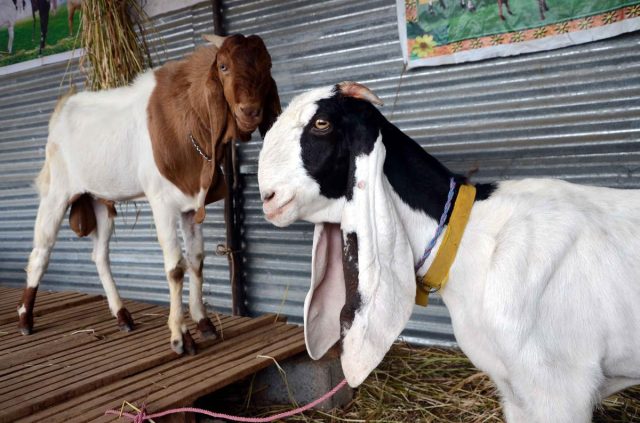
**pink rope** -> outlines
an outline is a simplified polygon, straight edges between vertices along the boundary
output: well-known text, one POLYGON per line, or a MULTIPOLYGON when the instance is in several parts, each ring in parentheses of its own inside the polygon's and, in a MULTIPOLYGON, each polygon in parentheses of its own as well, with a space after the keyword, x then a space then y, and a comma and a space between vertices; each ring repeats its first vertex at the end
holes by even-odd
POLYGON ((186 407, 168 410, 150 415, 147 415, 143 406, 140 413, 136 414, 121 412, 117 410, 107 410, 104 415, 116 415, 128 418, 134 423, 142 423, 147 420, 157 418, 176 413, 192 413, 203 414, 215 418, 225 419, 237 422, 252 423, 265 423, 289 417, 306 411, 325 401, 334 395, 347 384, 346 378, 332 389, 321 397, 306 405, 292 410, 271 416, 258 418, 234 416, 222 413, 217 413, 206 410, 190 407, 186 407))

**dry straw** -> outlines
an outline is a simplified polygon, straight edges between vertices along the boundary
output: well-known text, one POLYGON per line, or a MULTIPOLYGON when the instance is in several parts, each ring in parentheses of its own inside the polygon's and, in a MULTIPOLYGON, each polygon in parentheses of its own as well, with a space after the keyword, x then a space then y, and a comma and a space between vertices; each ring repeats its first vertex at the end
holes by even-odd
MULTIPOLYGON (((286 422, 411 422, 441 422, 488 423, 503 422, 499 398, 494 385, 485 374, 478 371, 460 351, 451 349, 413 347, 406 344, 397 344, 390 351, 383 362, 356 392, 353 401, 343 410, 307 412, 305 416, 290 417, 286 422)), ((640 386, 607 398, 596 412, 594 418, 595 423, 640 422, 640 386)), ((267 415, 290 408, 291 404, 272 407, 246 410, 247 415, 267 415)))
POLYGON ((152 63, 146 38, 145 24, 149 22, 147 15, 136 0, 88 0, 82 3, 82 34, 81 43, 86 53, 81 60, 80 65, 87 78, 86 87, 91 90, 95 90, 118 87, 129 84, 135 77, 139 73, 152 63))

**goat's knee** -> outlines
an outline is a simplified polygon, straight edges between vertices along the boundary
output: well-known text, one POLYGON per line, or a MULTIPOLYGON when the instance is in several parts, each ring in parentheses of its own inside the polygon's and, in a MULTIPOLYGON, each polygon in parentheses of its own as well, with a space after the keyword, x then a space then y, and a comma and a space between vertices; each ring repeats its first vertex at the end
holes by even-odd
POLYGON ((27 274, 27 287, 37 288, 42 277, 48 265, 51 251, 53 246, 53 241, 42 246, 33 248, 29 258, 26 270, 27 274))
POLYGON ((182 292, 184 276, 186 265, 184 258, 180 257, 176 264, 167 271, 167 277, 169 285, 170 295, 170 310, 168 324, 171 334, 171 339, 170 344, 173 351, 180 355, 185 352, 191 355, 196 354, 196 345, 187 328, 183 321, 182 306, 182 292))

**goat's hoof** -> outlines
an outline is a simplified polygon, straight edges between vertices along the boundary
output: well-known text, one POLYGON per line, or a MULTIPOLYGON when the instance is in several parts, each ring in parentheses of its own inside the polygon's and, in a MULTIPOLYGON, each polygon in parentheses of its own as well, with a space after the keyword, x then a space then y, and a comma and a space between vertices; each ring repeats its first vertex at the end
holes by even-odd
POLYGON ((24 313, 19 314, 19 322, 18 327, 22 335, 30 335, 33 331, 33 318, 32 314, 26 312, 22 312, 24 313))
POLYGON ((26 336, 32 334, 33 330, 33 328, 31 327, 21 327, 20 325, 19 329, 21 334, 26 336))
POLYGON ((188 331, 182 333, 182 340, 173 340, 171 343, 171 348, 176 354, 181 355, 185 353, 189 355, 194 355, 197 353, 197 349, 196 344, 192 337, 188 331))
POLYGON ((131 315, 127 309, 123 307, 118 311, 116 316, 117 318, 117 324, 121 331, 125 332, 129 332, 133 330, 135 326, 134 322, 131 315))
POLYGON ((202 319, 197 323, 197 328, 201 335, 205 339, 218 339, 218 335, 216 329, 214 325, 209 318, 206 317, 202 319))

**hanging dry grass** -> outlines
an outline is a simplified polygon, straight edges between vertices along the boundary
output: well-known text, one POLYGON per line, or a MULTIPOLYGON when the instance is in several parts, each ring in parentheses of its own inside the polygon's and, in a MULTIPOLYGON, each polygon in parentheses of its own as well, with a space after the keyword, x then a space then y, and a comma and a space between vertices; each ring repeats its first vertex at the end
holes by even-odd
MULTIPOLYGON (((396 422, 400 423, 437 422, 491 423, 504 422, 496 388, 485 374, 478 371, 460 351, 452 349, 410 347, 406 344, 396 344, 390 351, 383 362, 357 390, 353 400, 345 409, 328 412, 315 411, 289 418, 285 422, 307 422, 311 423, 340 422, 396 422)), ((595 423, 640 422, 640 386, 607 398, 596 412, 593 419, 595 423)), ((247 415, 263 416, 290 409, 291 404, 264 408, 252 408, 243 412, 247 415)))
POLYGON ((88 89, 95 90, 118 87, 128 84, 146 67, 151 65, 151 58, 147 44, 145 27, 149 20, 145 12, 136 0, 85 0, 82 7, 82 34, 81 43, 85 53, 80 62, 80 66, 86 76, 86 85, 88 89), (138 32, 134 31, 137 26, 138 32))

